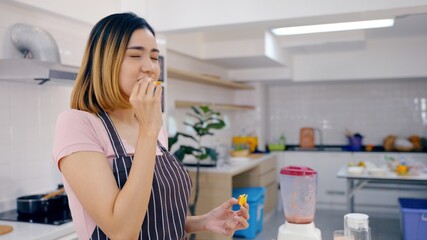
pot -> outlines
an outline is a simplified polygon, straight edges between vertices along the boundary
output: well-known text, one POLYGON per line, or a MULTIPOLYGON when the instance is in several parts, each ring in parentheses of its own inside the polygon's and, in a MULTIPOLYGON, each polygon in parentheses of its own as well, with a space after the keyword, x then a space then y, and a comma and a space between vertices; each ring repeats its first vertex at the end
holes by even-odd
POLYGON ((56 211, 60 211, 68 207, 68 199, 66 194, 62 194, 51 196, 50 194, 46 199, 47 194, 38 194, 34 195, 30 195, 24 196, 17 198, 17 210, 18 214, 47 214, 52 213, 56 211))

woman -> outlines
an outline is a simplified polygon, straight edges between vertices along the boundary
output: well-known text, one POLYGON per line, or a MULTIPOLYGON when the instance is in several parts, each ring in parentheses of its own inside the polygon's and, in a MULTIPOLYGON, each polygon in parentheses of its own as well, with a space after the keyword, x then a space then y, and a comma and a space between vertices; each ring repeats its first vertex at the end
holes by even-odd
POLYGON ((167 146, 167 135, 161 125, 162 121, 161 104, 162 87, 155 83, 160 73, 158 60, 159 54, 153 29, 145 20, 132 13, 108 15, 94 26, 89 38, 80 70, 71 97, 71 109, 60 114, 57 120, 53 157, 62 173, 75 228, 79 239, 169 239, 185 239, 188 233, 203 231, 209 231, 230 236, 237 230, 247 228, 248 204, 243 205, 239 211, 231 211, 230 207, 238 202, 234 197, 203 216, 186 216, 189 195, 191 191, 191 181, 188 174, 183 167, 163 146, 167 146))

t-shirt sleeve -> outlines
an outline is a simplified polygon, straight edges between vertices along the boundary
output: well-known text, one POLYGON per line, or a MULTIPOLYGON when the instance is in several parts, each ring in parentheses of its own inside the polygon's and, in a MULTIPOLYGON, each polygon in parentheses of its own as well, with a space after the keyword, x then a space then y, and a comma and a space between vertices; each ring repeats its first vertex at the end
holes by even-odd
POLYGON ((168 149, 168 135, 166 129, 162 127, 160 130, 159 134, 159 138, 158 138, 160 143, 167 149, 168 149))
POLYGON ((76 152, 87 151, 104 152, 102 148, 98 137, 86 113, 79 111, 72 111, 67 111, 60 114, 57 119, 54 139, 53 154, 53 159, 57 165, 59 170, 59 161, 64 157, 76 152))

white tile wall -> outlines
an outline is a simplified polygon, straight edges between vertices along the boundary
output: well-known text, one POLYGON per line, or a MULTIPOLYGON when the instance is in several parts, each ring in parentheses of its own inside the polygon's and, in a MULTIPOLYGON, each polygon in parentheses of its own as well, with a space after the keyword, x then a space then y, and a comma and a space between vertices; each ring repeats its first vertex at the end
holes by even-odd
POLYGON ((347 82, 298 83, 276 84, 269 87, 267 96, 269 125, 268 136, 269 141, 277 139, 281 133, 285 133, 288 144, 299 144, 299 128, 306 126, 321 128, 325 144, 347 144, 344 134, 346 128, 352 131, 361 133, 364 137, 364 144, 382 144, 383 138, 390 134, 406 138, 413 134, 427 136, 427 80, 376 80, 347 82))
MULTIPOLYGON (((185 132, 193 134, 191 130, 185 127, 183 123, 186 118, 186 114, 193 111, 189 108, 175 108, 175 101, 178 100, 221 103, 231 103, 235 102, 234 90, 182 81, 175 79, 168 78, 165 86, 167 97, 166 102, 167 100, 167 116, 174 119, 176 123, 179 132, 185 132)), ((204 63, 193 58, 176 53, 177 52, 167 51, 167 63, 169 67, 180 69, 196 73, 208 73, 224 77, 224 72, 219 68, 209 64, 204 63)), ((236 134, 239 127, 235 125, 233 120, 235 115, 235 111, 223 110, 219 111, 225 116, 225 118, 230 120, 227 128, 215 132, 214 136, 207 136, 202 139, 203 145, 212 146, 222 144, 231 145, 231 137, 236 134)), ((183 138, 172 148, 172 152, 176 150, 178 145, 183 144, 193 144, 193 141, 183 138)), ((169 134, 172 135, 174 134, 169 127, 169 134)))
MULTIPOLYGON (((0 211, 15 208, 15 198, 22 195, 47 192, 56 189, 56 185, 62 181, 56 167, 52 161, 51 154, 56 116, 62 111, 69 108, 69 98, 72 88, 72 84, 56 83, 51 82, 40 86, 36 84, 7 81, 0 81, 0 152, 2 156, 0 160, 0 211)), ((13 58, 20 57, 20 53, 16 51, 10 40, 10 27, 17 22, 32 24, 44 28, 55 38, 60 49, 62 64, 79 66, 91 26, 42 11, 28 8, 24 8, 17 5, 0 2, 0 58, 13 58)))
POLYGON ((2 154, 0 161, 0 211, 14 207, 14 201, 17 196, 36 193, 41 193, 56 189, 56 184, 63 182, 52 159, 51 155, 54 131, 56 116, 62 111, 68 108, 68 100, 72 89, 72 85, 61 85, 50 83, 41 86, 34 84, 16 82, 0 81, 0 95, 4 101, 0 106, 0 111, 2 115, 0 126, 0 150, 2 154))

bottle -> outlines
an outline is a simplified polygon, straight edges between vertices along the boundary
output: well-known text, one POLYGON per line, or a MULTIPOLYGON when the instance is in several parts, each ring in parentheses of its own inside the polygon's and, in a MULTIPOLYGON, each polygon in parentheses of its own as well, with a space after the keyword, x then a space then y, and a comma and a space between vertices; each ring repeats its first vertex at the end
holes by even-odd
POLYGON ((369 216, 365 214, 357 213, 349 213, 351 214, 346 214, 344 217, 344 231, 346 236, 350 236, 352 240, 371 240, 371 232, 369 226, 369 216))
POLYGON ((279 144, 281 148, 284 148, 281 150, 285 150, 286 146, 286 139, 284 135, 285 134, 281 134, 280 138, 279 139, 279 144))

